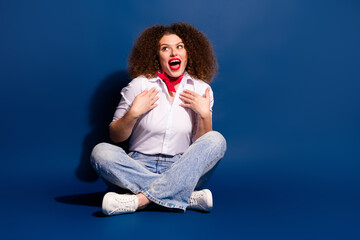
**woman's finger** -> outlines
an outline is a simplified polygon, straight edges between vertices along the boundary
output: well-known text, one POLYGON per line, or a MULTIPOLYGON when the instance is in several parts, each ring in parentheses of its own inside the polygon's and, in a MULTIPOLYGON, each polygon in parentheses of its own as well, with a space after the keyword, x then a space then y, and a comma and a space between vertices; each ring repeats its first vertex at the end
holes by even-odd
POLYGON ((190 102, 194 100, 193 99, 186 96, 180 96, 180 99, 186 102, 190 102))
POLYGON ((187 98, 189 99, 193 99, 197 96, 193 96, 195 95, 188 93, 184 92, 179 95, 187 98))
POLYGON ((143 96, 147 94, 148 90, 145 90, 138 95, 143 96))
POLYGON ((158 106, 158 104, 152 104, 149 110, 151 110, 158 106))
POLYGON ((153 98, 157 95, 159 91, 156 89, 151 92, 149 97, 152 99, 153 98))
POLYGON ((189 104, 181 103, 180 106, 187 108, 191 108, 191 104, 189 104))
POLYGON ((198 94, 197 93, 187 89, 183 91, 185 92, 184 93, 190 94, 192 96, 197 96, 198 94))
POLYGON ((153 104, 160 98, 157 96, 153 98, 152 98, 150 103, 153 104))

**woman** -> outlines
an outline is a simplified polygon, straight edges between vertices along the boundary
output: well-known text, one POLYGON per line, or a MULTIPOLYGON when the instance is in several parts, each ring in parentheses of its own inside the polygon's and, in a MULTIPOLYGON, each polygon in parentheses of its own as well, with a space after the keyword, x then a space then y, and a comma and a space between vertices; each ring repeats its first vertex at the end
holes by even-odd
POLYGON ((92 165, 99 175, 108 183, 124 189, 130 190, 133 194, 119 194, 111 191, 104 196, 102 207, 104 214, 112 215, 135 212, 146 207, 151 203, 175 210, 184 211, 188 208, 204 211, 211 211, 213 205, 211 192, 207 189, 200 190, 214 167, 224 155, 226 148, 226 142, 221 134, 212 130, 212 119, 213 94, 209 84, 216 72, 217 64, 212 47, 205 35, 192 26, 186 23, 175 23, 169 26, 155 25, 145 30, 138 38, 130 54, 128 64, 128 71, 133 80, 121 92, 122 98, 115 112, 113 120, 109 127, 111 139, 117 144, 130 138, 129 154, 117 146, 106 143, 101 143, 94 147, 91 158, 92 165))

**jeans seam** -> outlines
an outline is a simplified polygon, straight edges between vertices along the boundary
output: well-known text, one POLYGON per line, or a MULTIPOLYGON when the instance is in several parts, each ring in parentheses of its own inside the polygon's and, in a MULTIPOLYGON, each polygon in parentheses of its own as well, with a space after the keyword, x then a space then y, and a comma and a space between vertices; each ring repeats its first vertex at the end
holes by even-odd
POLYGON ((156 173, 159 174, 159 166, 160 156, 158 156, 156 162, 156 173))

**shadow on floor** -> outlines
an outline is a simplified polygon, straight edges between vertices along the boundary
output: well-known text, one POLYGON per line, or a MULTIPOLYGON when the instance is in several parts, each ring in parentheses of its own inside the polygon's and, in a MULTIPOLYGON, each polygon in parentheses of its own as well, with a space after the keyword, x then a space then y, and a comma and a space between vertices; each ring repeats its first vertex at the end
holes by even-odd
POLYGON ((103 196, 106 194, 106 191, 101 191, 103 192, 99 192, 82 194, 70 195, 57 197, 54 199, 58 202, 66 204, 80 205, 87 206, 101 207, 102 203, 103 196))
MULTIPOLYGON (((104 191, 91 193, 80 194, 61 196, 55 198, 55 201, 66 204, 88 206, 97 207, 101 210, 103 197, 107 192, 115 190, 110 188, 108 191, 104 191)), ((183 212, 183 211, 175 209, 171 209, 157 205, 157 204, 152 203, 147 207, 137 212, 163 212, 176 213, 183 212)), ((91 214, 92 216, 97 217, 110 217, 106 215, 100 210, 97 211, 91 214)), ((121 190, 117 189, 116 192, 120 194, 125 194, 130 192, 126 190, 121 190)))

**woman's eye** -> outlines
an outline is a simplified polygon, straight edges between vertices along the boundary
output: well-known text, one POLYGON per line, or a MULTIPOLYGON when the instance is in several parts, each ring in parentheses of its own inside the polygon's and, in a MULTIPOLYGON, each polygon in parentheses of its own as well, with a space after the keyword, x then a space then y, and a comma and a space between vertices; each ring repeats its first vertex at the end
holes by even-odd
POLYGON ((178 49, 182 49, 184 47, 182 45, 178 45, 178 49))
POLYGON ((165 51, 169 50, 168 49, 168 47, 164 47, 160 50, 165 51))

